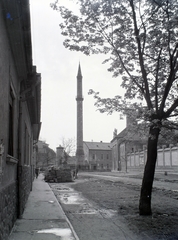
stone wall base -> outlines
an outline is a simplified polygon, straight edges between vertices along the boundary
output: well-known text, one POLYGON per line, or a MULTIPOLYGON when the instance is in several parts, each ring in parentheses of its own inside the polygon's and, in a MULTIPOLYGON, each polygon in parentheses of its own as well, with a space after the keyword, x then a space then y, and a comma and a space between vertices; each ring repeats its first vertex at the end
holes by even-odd
POLYGON ((0 195, 0 239, 4 240, 8 239, 8 237, 15 222, 17 218, 17 182, 13 182, 15 183, 12 183, 2 189, 1 188, 0 195))
POLYGON ((20 217, 22 215, 25 208, 26 203, 31 190, 32 190, 32 171, 31 166, 19 166, 18 170, 19 182, 19 200, 18 217, 20 217))

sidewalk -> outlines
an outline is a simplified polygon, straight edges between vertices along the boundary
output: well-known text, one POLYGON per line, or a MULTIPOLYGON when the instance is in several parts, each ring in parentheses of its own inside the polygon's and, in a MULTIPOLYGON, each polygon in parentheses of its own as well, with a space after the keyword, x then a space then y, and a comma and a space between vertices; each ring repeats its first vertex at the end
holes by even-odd
POLYGON ((9 240, 54 240, 58 239, 65 240, 79 240, 72 226, 53 193, 51 189, 47 183, 43 180, 43 176, 41 173, 38 178, 34 180, 33 185, 33 189, 29 196, 24 213, 23 214, 22 218, 17 220, 10 236, 9 235, 9 240))

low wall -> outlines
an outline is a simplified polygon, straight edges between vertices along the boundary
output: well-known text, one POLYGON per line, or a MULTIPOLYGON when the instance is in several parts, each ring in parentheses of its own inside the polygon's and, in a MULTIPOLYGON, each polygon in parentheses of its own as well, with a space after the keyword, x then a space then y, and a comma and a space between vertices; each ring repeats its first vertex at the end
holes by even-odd
POLYGON ((27 200, 31 190, 32 190, 32 170, 31 166, 19 166, 18 170, 19 182, 19 203, 18 212, 18 216, 21 216, 23 213, 27 200))
MULTIPOLYGON (((172 171, 175 167, 176 170, 178 167, 178 146, 171 146, 167 148, 163 146, 163 147, 158 149, 157 155, 157 159, 156 168, 159 169, 159 168, 164 170, 165 169, 169 169, 169 167, 172 171)), ((146 148, 145 150, 138 152, 127 153, 127 167, 132 169, 137 168, 143 168, 145 165, 147 157, 147 152, 146 148)))
POLYGON ((3 240, 9 239, 8 238, 8 237, 15 222, 17 218, 17 182, 15 182, 3 188, 0 192, 0 239, 3 240))

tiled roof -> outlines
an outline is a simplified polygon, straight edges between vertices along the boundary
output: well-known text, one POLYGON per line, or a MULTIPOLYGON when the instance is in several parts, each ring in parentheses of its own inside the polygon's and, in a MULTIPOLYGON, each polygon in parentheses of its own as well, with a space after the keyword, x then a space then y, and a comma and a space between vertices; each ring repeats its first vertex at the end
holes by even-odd
POLYGON ((97 150, 111 150, 111 143, 101 142, 84 142, 88 148, 88 149, 97 150))

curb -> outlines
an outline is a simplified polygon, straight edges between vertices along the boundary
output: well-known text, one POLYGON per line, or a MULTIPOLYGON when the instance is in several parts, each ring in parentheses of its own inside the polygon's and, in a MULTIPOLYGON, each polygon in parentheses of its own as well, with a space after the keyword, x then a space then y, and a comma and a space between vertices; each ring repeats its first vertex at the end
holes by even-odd
POLYGON ((48 183, 47 183, 51 190, 51 191, 55 198, 57 202, 57 204, 58 204, 61 211, 64 215, 66 219, 66 221, 68 224, 76 240, 80 240, 71 223, 70 222, 70 221, 64 211, 62 207, 56 197, 54 193, 48 183))

